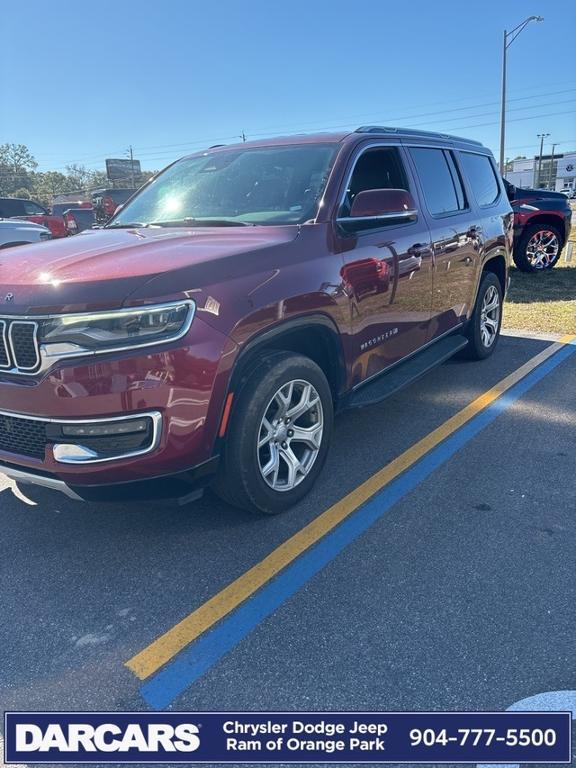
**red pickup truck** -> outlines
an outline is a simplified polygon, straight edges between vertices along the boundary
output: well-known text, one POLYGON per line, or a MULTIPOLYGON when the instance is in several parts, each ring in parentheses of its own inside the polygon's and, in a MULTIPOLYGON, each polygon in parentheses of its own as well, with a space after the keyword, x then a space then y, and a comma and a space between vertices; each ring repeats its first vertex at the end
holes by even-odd
POLYGON ((33 222, 47 227, 50 231, 53 238, 67 237, 68 233, 63 217, 52 215, 42 206, 38 203, 31 200, 16 198, 0 198, 0 218, 16 218, 33 222))

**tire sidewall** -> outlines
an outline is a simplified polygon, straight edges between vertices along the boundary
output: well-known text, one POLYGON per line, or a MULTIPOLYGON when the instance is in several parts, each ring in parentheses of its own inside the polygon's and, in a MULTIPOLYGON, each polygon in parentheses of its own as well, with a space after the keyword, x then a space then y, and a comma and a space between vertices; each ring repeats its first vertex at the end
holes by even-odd
POLYGON ((521 271, 535 273, 545 272, 553 268, 559 261, 562 249, 562 236, 557 226, 548 224, 534 224, 527 227, 519 240, 518 247, 513 253, 513 259, 516 265, 521 271), (540 269, 533 266, 528 260, 526 252, 530 239, 540 231, 544 230, 553 231, 558 239, 559 245, 559 249, 555 258, 547 267, 540 269))
POLYGON ((323 467, 329 447, 333 428, 333 405, 330 387, 322 371, 312 360, 296 355, 275 361, 269 369, 260 369, 246 382, 239 399, 237 417, 226 450, 228 467, 235 461, 241 484, 252 508, 266 514, 276 514, 294 505, 310 491, 323 467), (260 472, 258 460, 257 442, 262 419, 271 399, 283 384, 296 379, 304 380, 312 384, 320 396, 324 422, 322 441, 319 452, 307 476, 293 490, 278 492, 269 487, 260 472))
POLYGON ((490 272, 485 272, 481 281, 478 293, 470 330, 469 339, 472 346, 472 350, 476 359, 484 359, 490 356, 494 352, 499 340, 503 316, 503 303, 502 288, 499 280, 496 275, 490 272), (496 338, 490 346, 486 347, 482 341, 481 328, 481 322, 482 306, 486 293, 490 287, 495 287, 498 293, 500 308, 497 332, 496 338))

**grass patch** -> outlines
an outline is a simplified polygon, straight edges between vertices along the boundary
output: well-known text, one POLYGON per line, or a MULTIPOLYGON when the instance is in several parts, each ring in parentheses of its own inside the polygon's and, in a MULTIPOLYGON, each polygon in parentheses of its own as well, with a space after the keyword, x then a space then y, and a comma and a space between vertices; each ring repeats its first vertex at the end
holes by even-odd
MULTIPOLYGON (((518 329, 566 334, 571 333, 576 334, 576 262, 565 263, 565 251, 563 251, 559 262, 553 269, 532 273, 523 273, 515 268, 511 268, 511 286, 504 307, 503 328, 518 329)), ((576 242, 576 227, 572 227, 570 239, 576 242)))

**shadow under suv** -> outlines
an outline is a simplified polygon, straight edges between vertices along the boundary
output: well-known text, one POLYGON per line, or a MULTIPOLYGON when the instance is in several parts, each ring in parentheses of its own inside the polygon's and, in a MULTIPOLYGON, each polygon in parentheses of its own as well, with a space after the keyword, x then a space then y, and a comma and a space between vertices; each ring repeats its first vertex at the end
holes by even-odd
POLYGON ((367 126, 351 133, 292 137, 210 149, 177 161, 140 190, 106 227, 40 246, 25 246, 3 256, 0 271, 5 296, 0 307, 0 470, 19 481, 42 484, 84 499, 175 497, 189 499, 210 482, 221 496, 237 506, 272 514, 294 505, 313 485, 325 460, 336 410, 375 404, 459 351, 477 360, 492 354, 499 335, 513 231, 511 208, 490 152, 476 142, 438 134, 367 126))

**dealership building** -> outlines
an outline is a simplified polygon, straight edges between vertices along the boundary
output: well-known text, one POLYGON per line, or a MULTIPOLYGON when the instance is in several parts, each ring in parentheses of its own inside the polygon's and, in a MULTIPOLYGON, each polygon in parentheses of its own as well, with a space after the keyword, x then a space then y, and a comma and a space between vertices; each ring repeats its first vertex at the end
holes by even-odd
POLYGON ((506 179, 516 187, 525 187, 544 188, 559 191, 576 189, 576 151, 562 154, 543 155, 541 161, 539 157, 518 159, 512 161, 512 169, 505 173, 506 179))

